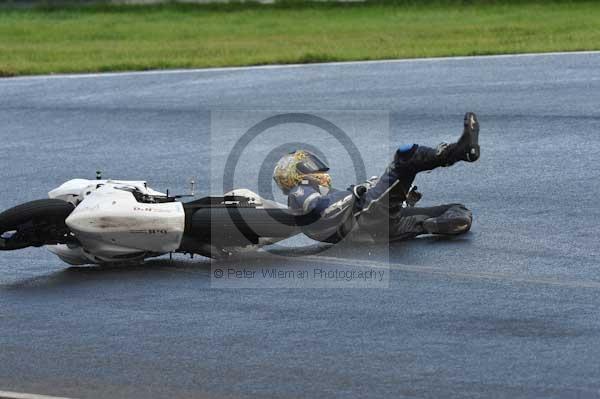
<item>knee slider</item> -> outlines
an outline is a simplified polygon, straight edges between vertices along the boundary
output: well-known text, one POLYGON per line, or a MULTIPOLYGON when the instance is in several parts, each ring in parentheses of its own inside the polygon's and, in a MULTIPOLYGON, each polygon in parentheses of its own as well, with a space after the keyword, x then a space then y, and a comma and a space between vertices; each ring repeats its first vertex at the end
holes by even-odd
POLYGON ((415 144, 405 144, 400 146, 397 150, 395 154, 395 161, 406 161, 410 159, 416 151, 419 145, 415 144))

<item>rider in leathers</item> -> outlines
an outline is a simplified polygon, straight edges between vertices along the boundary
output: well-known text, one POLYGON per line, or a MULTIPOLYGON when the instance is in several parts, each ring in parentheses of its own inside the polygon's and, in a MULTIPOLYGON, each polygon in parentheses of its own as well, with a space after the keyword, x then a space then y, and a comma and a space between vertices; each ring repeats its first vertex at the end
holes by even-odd
POLYGON ((381 176, 373 178, 363 184, 352 186, 345 190, 332 189, 328 168, 316 155, 304 150, 298 150, 281 158, 274 169, 274 179, 283 192, 288 195, 288 207, 300 213, 317 215, 317 221, 304 226, 303 233, 316 240, 333 243, 339 242, 351 232, 358 230, 367 231, 374 240, 394 240, 412 238, 422 234, 439 234, 456 235, 469 231, 472 221, 471 211, 461 204, 449 204, 431 207, 413 207, 414 203, 420 198, 420 194, 411 188, 417 173, 451 165, 459 161, 474 162, 479 158, 480 150, 478 142, 479 125, 474 112, 465 114, 463 133, 457 142, 450 144, 442 143, 435 149, 415 144, 405 145, 398 148, 392 161, 381 176))

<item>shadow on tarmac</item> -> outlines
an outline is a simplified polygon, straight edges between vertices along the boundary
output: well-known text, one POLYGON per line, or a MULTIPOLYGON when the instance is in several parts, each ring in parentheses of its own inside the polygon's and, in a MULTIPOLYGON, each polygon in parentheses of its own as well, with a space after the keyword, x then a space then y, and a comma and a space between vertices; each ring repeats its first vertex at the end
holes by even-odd
POLYGON ((425 236, 416 239, 384 243, 348 242, 332 245, 317 244, 300 248, 271 248, 268 252, 260 251, 241 254, 225 259, 213 260, 199 256, 189 259, 182 259, 180 255, 173 259, 163 258, 151 259, 140 265, 115 265, 103 266, 93 265, 68 267, 62 270, 43 275, 23 279, 10 283, 0 285, 0 289, 5 291, 72 288, 90 284, 96 286, 100 283, 116 283, 139 280, 139 283, 151 283, 163 279, 171 279, 185 274, 187 278, 199 279, 210 283, 211 265, 238 265, 242 262, 246 268, 259 268, 273 266, 281 267, 288 263, 303 262, 303 257, 311 256, 306 262, 308 266, 317 262, 319 257, 323 257, 323 263, 327 263, 327 258, 334 258, 365 261, 386 262, 393 258, 395 262, 402 262, 403 255, 413 250, 425 250, 432 245, 449 244, 462 247, 469 244, 472 240, 466 235, 453 237, 441 236, 425 236))

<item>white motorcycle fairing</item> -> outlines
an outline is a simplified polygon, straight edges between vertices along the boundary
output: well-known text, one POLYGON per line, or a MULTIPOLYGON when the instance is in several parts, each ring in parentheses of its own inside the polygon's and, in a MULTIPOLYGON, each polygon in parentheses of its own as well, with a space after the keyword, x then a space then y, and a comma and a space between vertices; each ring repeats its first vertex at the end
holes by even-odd
POLYGON ((73 203, 76 207, 64 222, 77 238, 81 245, 70 245, 66 244, 47 246, 49 250, 69 264, 108 263, 115 262, 138 261, 145 258, 175 251, 180 245, 185 230, 185 213, 181 202, 165 202, 161 203, 139 202, 134 193, 139 197, 166 197, 166 195, 148 188, 144 181, 130 181, 92 180, 75 179, 67 182, 49 193, 49 197, 60 199, 73 203))

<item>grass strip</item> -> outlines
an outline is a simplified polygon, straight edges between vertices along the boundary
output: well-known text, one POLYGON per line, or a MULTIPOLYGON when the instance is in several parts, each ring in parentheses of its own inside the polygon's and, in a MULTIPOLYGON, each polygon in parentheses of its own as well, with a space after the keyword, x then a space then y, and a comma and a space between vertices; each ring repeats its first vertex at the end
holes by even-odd
POLYGON ((342 61, 560 51, 600 50, 600 3, 583 1, 525 2, 509 1, 456 1, 448 0, 417 2, 402 0, 383 0, 364 3, 309 3, 297 1, 286 1, 270 5, 242 3, 197 5, 193 4, 127 5, 94 4, 86 6, 64 4, 60 7, 44 4, 29 8, 0 8, 0 75, 5 76, 55 73, 117 71, 342 61))

